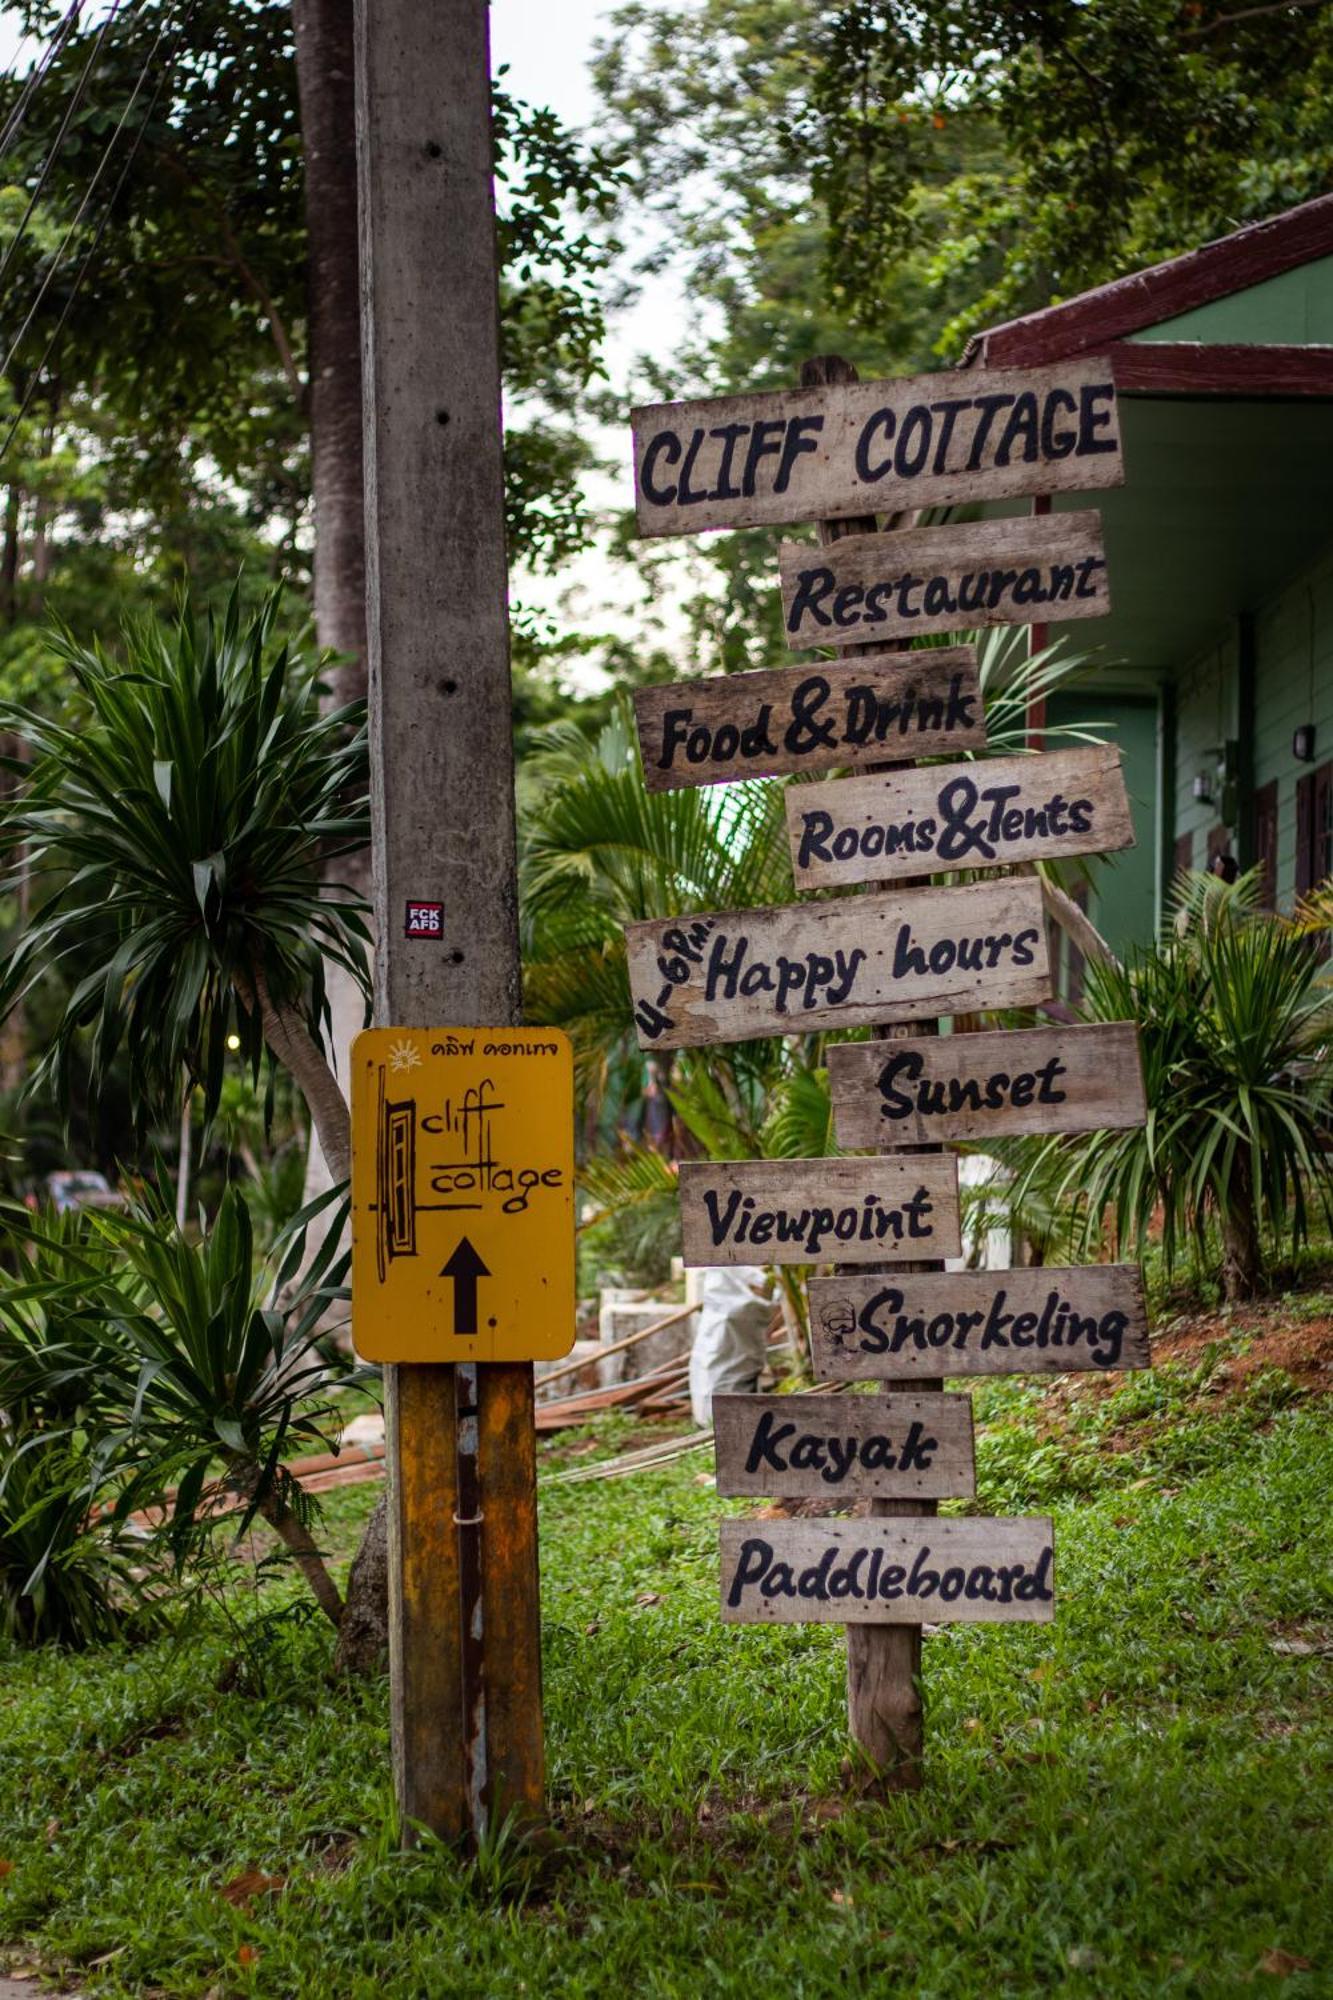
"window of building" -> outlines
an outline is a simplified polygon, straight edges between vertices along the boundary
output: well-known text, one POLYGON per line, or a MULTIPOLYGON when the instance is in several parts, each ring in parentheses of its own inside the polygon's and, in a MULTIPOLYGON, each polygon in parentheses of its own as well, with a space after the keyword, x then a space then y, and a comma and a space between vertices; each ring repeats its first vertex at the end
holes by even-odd
POLYGON ((1333 761, 1299 779, 1296 788, 1296 891, 1298 896, 1306 894, 1333 875, 1333 761))
POLYGON ((1259 898, 1261 907, 1273 910, 1276 904, 1278 857, 1278 781, 1273 780, 1256 790, 1254 798, 1254 861, 1261 872, 1259 878, 1259 898))

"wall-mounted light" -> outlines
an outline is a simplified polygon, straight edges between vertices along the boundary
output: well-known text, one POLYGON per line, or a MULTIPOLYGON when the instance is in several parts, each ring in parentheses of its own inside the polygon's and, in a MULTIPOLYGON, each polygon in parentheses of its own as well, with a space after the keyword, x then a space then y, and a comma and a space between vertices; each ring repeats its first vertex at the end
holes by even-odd
POLYGON ((1292 737, 1292 755, 1298 761, 1308 763, 1314 761, 1316 735, 1315 726, 1312 722, 1297 727, 1292 737))
POLYGON ((1213 777, 1208 771, 1201 771, 1193 778, 1191 790, 1193 799, 1198 803, 1211 804, 1213 799, 1213 777))

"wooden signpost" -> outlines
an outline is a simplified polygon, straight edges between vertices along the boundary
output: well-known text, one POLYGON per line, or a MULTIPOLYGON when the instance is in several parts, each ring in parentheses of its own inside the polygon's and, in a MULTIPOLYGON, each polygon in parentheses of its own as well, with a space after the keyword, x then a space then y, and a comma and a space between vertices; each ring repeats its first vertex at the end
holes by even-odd
POLYGON ((872 1025, 876 1040, 832 1047, 827 1056, 840 1144, 880 1149, 877 1159, 685 1163, 679 1172, 686 1263, 836 1263, 808 1286, 816 1374, 884 1384, 881 1396, 718 1396, 714 1412, 718 1491, 732 1495, 860 1497, 872 1519, 728 1520, 721 1525, 722 1617, 734 1623, 820 1621, 847 1625, 850 1727, 882 1784, 901 1789, 921 1782, 920 1627, 929 1620, 1049 1620, 1054 1606, 1053 1544, 1048 1520, 933 1519, 937 1499, 974 1492, 970 1402, 941 1392, 946 1375, 1138 1368, 1149 1360, 1142 1280, 1133 1266, 953 1272, 957 1197, 940 1141, 1131 1126, 1146 1116, 1141 1068, 1132 1023, 932 1036, 936 1016, 1035 1005, 1050 996, 1042 891, 1037 878, 986 872, 1130 846, 1134 834, 1117 751, 1105 746, 913 768, 915 761, 984 747, 985 725, 967 651, 895 653, 876 643, 965 628, 1093 617, 1110 608, 1099 515, 1083 511, 924 528, 902 526, 903 512, 948 502, 1093 489, 1123 479, 1114 391, 1106 363, 866 384, 834 358, 807 365, 800 390, 635 411, 636 510, 644 534, 813 521, 820 545, 784 544, 779 563, 788 644, 847 649, 842 662, 641 691, 636 703, 647 785, 659 790, 767 775, 856 774, 786 792, 797 888, 869 887, 869 893, 802 906, 691 916, 627 929, 629 974, 640 1045, 661 1050, 845 1025, 872 1025), (930 886, 932 873, 979 877, 960 886, 930 886))
POLYGON ((899 1040, 890 1045, 845 1042, 828 1049, 828 1067, 837 1138, 843 1147, 908 1146, 958 1139, 977 1141, 1023 1133, 1079 1132, 1137 1127, 1146 1121, 1146 1107, 1136 1026, 1128 1021, 899 1040))
POLYGON ((955 502, 1113 487, 1124 481, 1115 390, 1109 361, 1090 357, 1035 370, 983 371, 862 383, 853 380, 770 393, 637 408, 632 413, 637 521, 641 535, 658 536, 883 513, 955 502))
POLYGON ((1124 1369, 1148 1366, 1147 1326, 1141 1275, 1136 1265, 1102 1265, 1086 1267, 863 1275, 852 1273, 810 1280, 811 1344, 816 1373, 832 1379, 892 1379, 925 1376, 1124 1369))
POLYGON ((679 1172, 684 1261, 687 1267, 838 1262, 859 1263, 960 1255, 961 1245, 956 1161, 943 1156, 918 1161, 833 1159, 682 1163, 679 1172))
POLYGON ((856 535, 818 551, 803 543, 784 543, 778 553, 787 644, 795 650, 911 638, 968 627, 1078 620, 1110 613, 1110 599, 1099 515, 1094 510, 980 522, 956 527, 903 530, 891 536, 856 535))
POLYGON ((933 756, 983 747, 987 736, 973 647, 937 648, 905 657, 901 652, 868 652, 851 663, 821 663, 818 667, 770 670, 638 690, 634 697, 646 786, 655 791, 738 779, 874 765, 896 755, 933 756))
POLYGON ((919 1499, 970 1495, 976 1489, 971 1401, 963 1396, 771 1396, 740 1394, 713 1397, 718 1492, 727 1495, 853 1498, 869 1496, 919 1499))
POLYGON ((815 904, 751 910, 627 926, 630 989, 641 1047, 668 1049, 991 1007, 1031 1005, 1050 996, 1049 964, 1040 884, 1032 877, 815 904))
POLYGON ((919 876, 923 868, 960 870, 1113 851, 1134 845, 1133 825, 1117 748, 1101 745, 1034 756, 988 759, 966 764, 919 768, 787 791, 786 810, 797 889, 833 887, 919 876))

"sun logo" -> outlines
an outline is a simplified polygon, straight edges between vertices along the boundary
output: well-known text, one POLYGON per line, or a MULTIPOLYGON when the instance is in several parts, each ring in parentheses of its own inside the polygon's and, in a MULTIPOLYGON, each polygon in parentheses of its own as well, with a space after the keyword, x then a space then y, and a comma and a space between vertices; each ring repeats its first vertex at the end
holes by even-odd
POLYGON ((422 1058, 415 1044, 403 1039, 392 1044, 388 1052, 388 1065, 391 1073, 398 1074, 416 1069, 422 1065, 422 1058))

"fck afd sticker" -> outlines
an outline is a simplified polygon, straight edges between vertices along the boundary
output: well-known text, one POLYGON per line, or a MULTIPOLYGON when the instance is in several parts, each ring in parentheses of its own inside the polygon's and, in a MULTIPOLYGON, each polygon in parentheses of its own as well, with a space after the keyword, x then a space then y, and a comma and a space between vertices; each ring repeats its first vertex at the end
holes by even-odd
POLYGON ((442 936, 443 920, 443 903, 435 901, 408 900, 406 906, 405 937, 409 939, 428 939, 439 941, 442 936))

